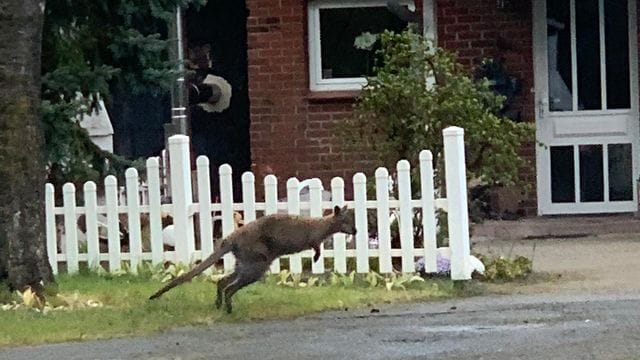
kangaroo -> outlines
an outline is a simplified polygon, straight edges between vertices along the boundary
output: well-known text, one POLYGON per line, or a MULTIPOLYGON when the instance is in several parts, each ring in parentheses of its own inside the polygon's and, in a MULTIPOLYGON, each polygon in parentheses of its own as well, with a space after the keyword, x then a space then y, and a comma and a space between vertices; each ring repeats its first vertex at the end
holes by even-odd
POLYGON ((234 272, 222 278, 217 285, 216 308, 220 308, 224 302, 227 313, 232 313, 232 303, 231 298, 238 290, 259 280, 268 269, 273 260, 283 255, 292 254, 308 249, 314 249, 314 261, 318 260, 320 253, 320 244, 331 235, 341 232, 355 236, 356 231, 352 211, 348 212, 346 205, 342 208, 335 206, 333 213, 322 218, 304 218, 297 216, 275 214, 262 217, 237 229, 224 240, 218 250, 204 260, 190 271, 174 279, 148 299, 156 299, 169 290, 190 280, 220 260, 222 256, 230 252, 234 254, 236 261, 236 267, 234 272))

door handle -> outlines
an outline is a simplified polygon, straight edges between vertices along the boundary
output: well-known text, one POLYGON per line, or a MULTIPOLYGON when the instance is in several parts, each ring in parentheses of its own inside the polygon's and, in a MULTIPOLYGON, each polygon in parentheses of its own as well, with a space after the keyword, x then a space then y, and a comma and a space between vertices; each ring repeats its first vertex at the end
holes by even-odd
POLYGON ((538 116, 541 120, 544 117, 548 108, 549 102, 547 99, 541 99, 537 101, 537 106, 538 116))

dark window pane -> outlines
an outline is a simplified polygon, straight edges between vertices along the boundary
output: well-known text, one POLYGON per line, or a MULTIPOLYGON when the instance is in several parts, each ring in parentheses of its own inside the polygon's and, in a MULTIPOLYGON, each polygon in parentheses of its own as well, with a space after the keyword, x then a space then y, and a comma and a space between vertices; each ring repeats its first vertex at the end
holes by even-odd
POLYGON ((364 32, 379 33, 386 29, 401 32, 408 24, 389 12, 385 6, 380 7, 364 7, 320 9, 320 30, 322 75, 322 79, 358 77, 372 74, 374 62, 373 52, 354 48, 354 40, 364 32))
POLYGON ((633 199, 632 153, 631 148, 632 150, 631 144, 610 144, 608 147, 609 197, 610 201, 628 201, 633 199))
POLYGON ((580 202, 604 202, 603 161, 602 155, 603 151, 602 145, 581 145, 579 148, 580 174, 580 202))
POLYGON ((570 1, 547 0, 547 33, 549 105, 551 111, 572 111, 572 83, 571 60, 570 21, 570 1))
POLYGON ((602 108, 601 97, 600 47, 599 32, 599 19, 598 0, 576 0, 576 37, 577 59, 578 87, 578 106, 579 110, 593 110, 602 108))
POLYGON ((574 166, 573 146, 556 146, 550 148, 551 172, 551 184, 552 202, 556 203, 569 202, 575 202, 574 166))
POLYGON ((630 108, 629 56, 628 39, 628 21, 627 0, 608 0, 604 2, 605 9, 605 34, 607 90, 607 107, 611 109, 630 108))

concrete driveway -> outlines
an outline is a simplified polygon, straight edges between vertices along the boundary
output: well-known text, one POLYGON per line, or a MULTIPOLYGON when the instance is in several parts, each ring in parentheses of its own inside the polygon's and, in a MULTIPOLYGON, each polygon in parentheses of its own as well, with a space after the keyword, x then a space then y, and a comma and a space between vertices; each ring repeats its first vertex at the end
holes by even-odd
POLYGON ((543 281, 534 284, 503 286, 506 292, 527 293, 602 293, 640 291, 640 234, 614 234, 572 238, 561 238, 518 240, 488 240, 473 242, 472 252, 487 254, 511 256, 522 255, 533 259, 534 272, 550 274, 550 278, 542 276, 543 281))

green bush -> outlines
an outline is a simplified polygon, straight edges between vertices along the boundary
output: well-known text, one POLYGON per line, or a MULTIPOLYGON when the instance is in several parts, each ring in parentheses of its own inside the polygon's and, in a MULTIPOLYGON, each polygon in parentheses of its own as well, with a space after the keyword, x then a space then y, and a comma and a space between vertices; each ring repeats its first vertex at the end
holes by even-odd
POLYGON ((527 277, 532 271, 533 264, 531 259, 523 256, 518 256, 512 259, 501 257, 490 257, 482 255, 476 255, 485 266, 485 271, 480 280, 493 282, 502 281, 507 281, 523 279, 527 277))
POLYGON ((381 45, 376 57, 383 60, 375 65, 375 77, 370 77, 355 105, 354 116, 344 124, 344 140, 359 149, 365 149, 375 153, 386 168, 393 169, 397 160, 404 159, 410 161, 414 170, 413 193, 419 193, 417 166, 419 152, 424 149, 432 150, 436 175, 436 188, 442 184, 443 165, 443 145, 442 130, 450 126, 458 126, 465 129, 465 141, 467 161, 467 175, 489 185, 513 185, 519 181, 518 171, 526 162, 519 154, 522 142, 533 140, 533 126, 528 123, 518 123, 499 115, 505 99, 491 90, 489 81, 485 78, 475 80, 469 70, 457 63, 453 53, 432 46, 430 42, 412 30, 408 29, 400 34, 387 31, 376 36, 381 45))

